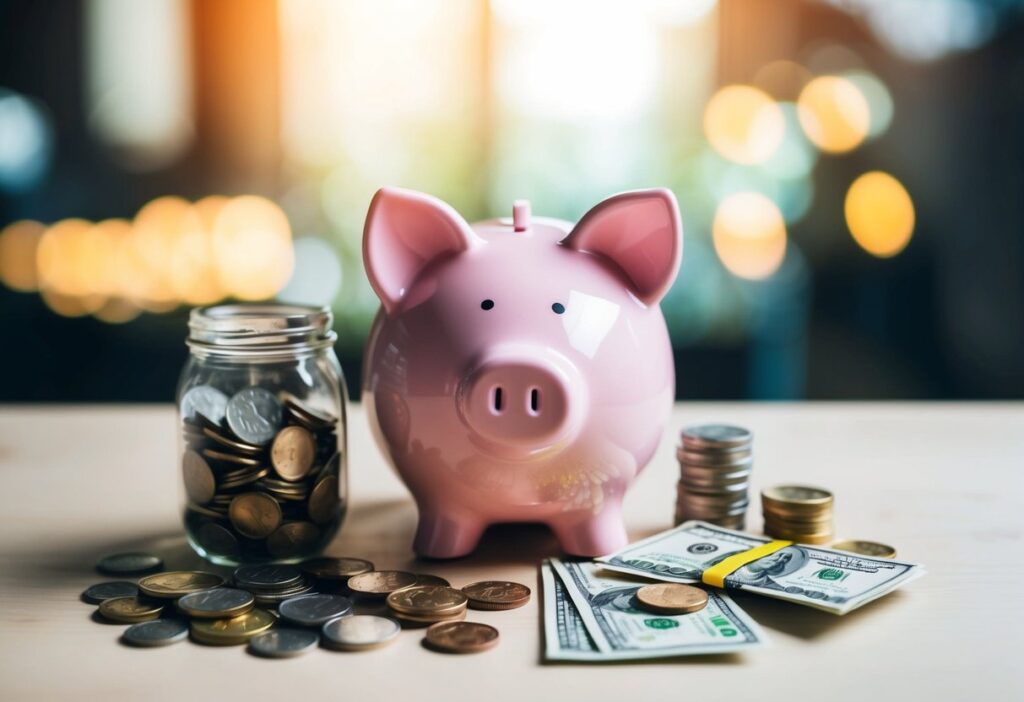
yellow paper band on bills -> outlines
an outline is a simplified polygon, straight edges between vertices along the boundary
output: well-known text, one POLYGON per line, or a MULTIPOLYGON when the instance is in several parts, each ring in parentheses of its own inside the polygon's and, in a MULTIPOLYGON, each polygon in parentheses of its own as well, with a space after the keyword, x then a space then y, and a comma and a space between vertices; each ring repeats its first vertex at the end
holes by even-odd
POLYGON ((732 555, 705 571, 702 576, 702 580, 705 584, 724 589, 726 577, 742 567, 752 562, 786 547, 792 545, 793 541, 781 540, 776 540, 732 555))

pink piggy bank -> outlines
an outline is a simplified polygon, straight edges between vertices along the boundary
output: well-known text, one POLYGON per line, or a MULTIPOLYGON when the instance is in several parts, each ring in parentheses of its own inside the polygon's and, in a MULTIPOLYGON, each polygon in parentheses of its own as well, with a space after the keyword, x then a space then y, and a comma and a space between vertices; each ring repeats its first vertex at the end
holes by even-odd
POLYGON ((365 356, 363 398, 377 439, 415 498, 420 513, 414 548, 422 556, 447 559, 471 553, 488 525, 501 522, 538 522, 547 524, 570 555, 594 556, 614 551, 628 543, 620 511, 625 491, 654 453, 671 409, 675 388, 673 356, 659 302, 675 279, 681 261, 681 226, 675 197, 666 188, 616 194, 593 208, 576 224, 545 218, 531 221, 528 202, 516 202, 512 220, 491 220, 470 225, 446 203, 422 193, 385 187, 376 193, 368 211, 363 240, 364 267, 383 306, 373 325, 365 356))

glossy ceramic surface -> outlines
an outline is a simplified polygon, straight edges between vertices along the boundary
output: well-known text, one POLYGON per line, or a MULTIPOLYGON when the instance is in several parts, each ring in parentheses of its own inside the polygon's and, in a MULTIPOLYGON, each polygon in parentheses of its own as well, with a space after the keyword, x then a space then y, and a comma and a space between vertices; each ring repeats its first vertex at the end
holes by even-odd
POLYGON ((588 212, 578 224, 531 217, 528 203, 516 202, 515 219, 486 221, 469 226, 449 205, 422 193, 382 188, 370 206, 364 236, 364 258, 370 280, 382 303, 366 349, 363 396, 377 439, 418 503, 420 519, 414 547, 422 556, 445 558, 465 555, 474 549, 485 527, 496 522, 544 522, 552 528, 567 553, 592 556, 614 551, 627 543, 619 509, 626 488, 652 456, 669 415, 675 387, 671 347, 659 303, 678 272, 682 242, 678 210, 672 193, 663 189, 629 192, 607 199, 588 212))

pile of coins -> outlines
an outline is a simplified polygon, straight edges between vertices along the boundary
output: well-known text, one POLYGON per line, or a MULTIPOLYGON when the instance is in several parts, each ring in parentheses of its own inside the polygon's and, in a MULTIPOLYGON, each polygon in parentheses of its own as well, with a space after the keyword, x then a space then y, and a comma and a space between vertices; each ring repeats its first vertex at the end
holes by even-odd
MULTIPOLYGON (((360 651, 384 646, 394 641, 402 629, 428 626, 424 640, 425 647, 444 653, 471 653, 489 649, 498 643, 499 633, 494 627, 464 620, 468 608, 498 610, 522 606, 530 600, 530 589, 521 584, 502 581, 474 582, 459 591, 439 576, 401 571, 376 571, 371 561, 355 558, 316 558, 297 566, 269 564, 236 567, 230 584, 218 574, 196 571, 161 572, 145 575, 136 583, 125 580, 94 584, 83 593, 83 600, 98 605, 99 616, 108 621, 130 624, 121 637, 126 644, 149 647, 173 644, 189 637, 197 643, 214 646, 247 645, 253 655, 275 658, 294 657, 319 646, 337 651, 360 651), (380 616, 379 609, 386 604, 389 616, 380 616)), ((100 561, 100 571, 124 576, 149 573, 163 561, 147 554, 123 554, 100 561)))
POLYGON ((317 552, 336 530, 345 508, 341 495, 344 487, 337 433, 338 419, 313 412, 288 395, 280 398, 266 388, 245 387, 229 398, 209 384, 188 389, 181 401, 182 428, 185 448, 181 459, 186 496, 185 523, 190 540, 199 547, 201 553, 219 562, 236 563, 298 558, 317 552))
POLYGON ((820 488, 796 485, 783 485, 764 489, 761 494, 765 534, 774 538, 815 545, 830 544, 834 538, 833 515, 833 496, 831 492, 820 488))
POLYGON ((676 525, 688 520, 702 520, 727 528, 744 529, 746 511, 749 504, 748 485, 752 467, 752 435, 748 430, 735 426, 712 424, 684 428, 681 433, 681 446, 676 450, 681 472, 677 488, 675 519, 676 525))

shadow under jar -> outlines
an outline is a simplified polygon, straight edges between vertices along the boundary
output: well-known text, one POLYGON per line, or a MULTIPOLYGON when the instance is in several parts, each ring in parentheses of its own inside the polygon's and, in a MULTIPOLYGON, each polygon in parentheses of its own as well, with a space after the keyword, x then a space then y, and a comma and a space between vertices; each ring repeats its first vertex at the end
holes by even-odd
POLYGON ((336 534, 347 509, 346 385, 333 346, 336 336, 331 330, 332 315, 327 308, 286 305, 222 305, 195 309, 190 314, 189 359, 180 378, 177 396, 185 531, 193 549, 212 562, 224 565, 258 562, 294 562, 320 552, 336 534))

